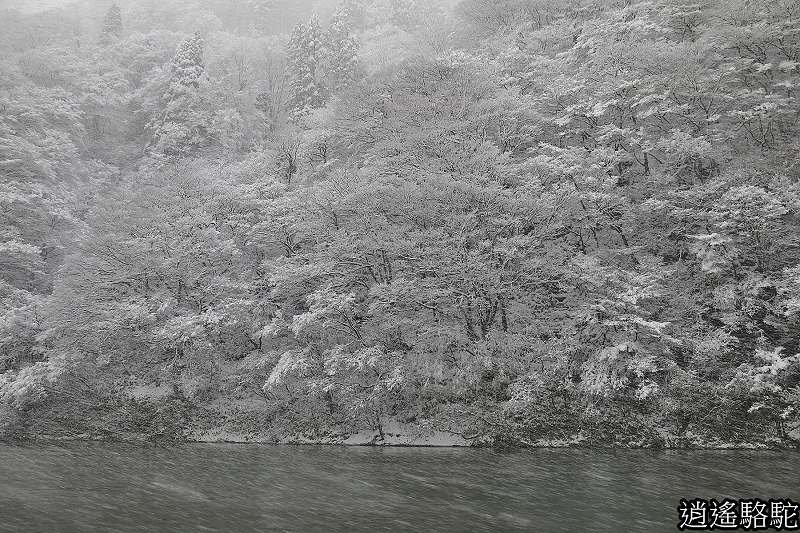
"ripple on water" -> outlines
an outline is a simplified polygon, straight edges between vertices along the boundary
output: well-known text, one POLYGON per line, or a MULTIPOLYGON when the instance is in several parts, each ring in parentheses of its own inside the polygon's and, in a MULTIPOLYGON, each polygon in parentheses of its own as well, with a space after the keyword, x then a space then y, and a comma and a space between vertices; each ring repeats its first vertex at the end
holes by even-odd
POLYGON ((490 450, 409 448, 397 449, 237 445, 191 445, 171 449, 75 442, 65 446, 0 447, 0 532, 96 532, 273 531, 323 532, 396 531, 650 531, 675 531, 678 500, 683 497, 790 497, 798 499, 797 453, 742 451, 533 450, 500 452, 490 450))

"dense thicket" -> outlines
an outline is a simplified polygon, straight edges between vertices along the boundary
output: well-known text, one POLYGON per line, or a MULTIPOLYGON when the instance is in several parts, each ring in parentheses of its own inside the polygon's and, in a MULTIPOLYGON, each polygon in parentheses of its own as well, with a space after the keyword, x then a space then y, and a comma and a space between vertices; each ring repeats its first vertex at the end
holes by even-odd
POLYGON ((365 430, 382 431, 391 420, 493 443, 579 442, 624 445, 791 444, 800 439, 800 105, 800 4, 795 0, 612 1, 470 0, 433 6, 412 0, 351 0, 304 13, 292 31, 274 35, 267 14, 283 10, 281 2, 242 0, 226 14, 193 2, 124 3, 82 15, 95 27, 93 39, 66 30, 31 40, 31 30, 52 15, 7 14, 0 84, 0 426, 10 436, 143 434, 173 438, 219 434, 320 439, 365 430))

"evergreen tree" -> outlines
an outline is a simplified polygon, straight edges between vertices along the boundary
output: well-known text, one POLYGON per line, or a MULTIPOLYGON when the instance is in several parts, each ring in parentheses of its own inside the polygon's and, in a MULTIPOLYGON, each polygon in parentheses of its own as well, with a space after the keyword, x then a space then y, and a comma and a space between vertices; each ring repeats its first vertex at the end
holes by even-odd
POLYGON ((334 17, 339 17, 352 29, 359 29, 364 27, 366 20, 366 9, 363 0, 341 0, 334 17))
POLYGON ((358 60, 357 55, 359 46, 357 41, 351 32, 350 13, 347 5, 342 5, 335 13, 327 33, 326 52, 326 71, 327 85, 333 91, 341 90, 356 81, 358 72, 358 60))
POLYGON ((324 55, 323 36, 318 17, 313 16, 307 25, 299 24, 294 28, 287 46, 287 71, 290 87, 290 107, 293 114, 302 114, 308 110, 322 107, 325 101, 326 93, 322 75, 322 64, 324 55))
POLYGON ((207 107, 203 105, 200 89, 205 77, 205 69, 203 59, 204 40, 197 32, 181 44, 171 62, 169 85, 164 95, 164 111, 155 128, 156 146, 160 152, 171 155, 176 155, 188 152, 204 143, 207 136, 207 126, 210 119, 207 107))
POLYGON ((203 56, 204 42, 201 36, 197 32, 194 35, 182 43, 173 58, 170 66, 171 78, 170 93, 177 93, 183 92, 185 88, 198 88, 205 71, 203 56))
POLYGON ((106 46, 110 44, 121 37, 123 29, 121 13, 120 8, 115 4, 112 5, 105 16, 100 38, 100 44, 106 46))

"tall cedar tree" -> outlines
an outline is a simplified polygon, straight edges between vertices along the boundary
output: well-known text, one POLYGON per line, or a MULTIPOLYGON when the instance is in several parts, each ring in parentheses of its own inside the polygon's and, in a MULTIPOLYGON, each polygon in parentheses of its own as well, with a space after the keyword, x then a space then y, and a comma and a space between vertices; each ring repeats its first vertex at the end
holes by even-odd
POLYGON ((326 75, 328 86, 334 91, 338 91, 349 86, 356 81, 358 72, 358 42, 351 32, 351 17, 348 10, 345 5, 336 10, 327 33, 326 75))
POLYGON ((314 15, 306 25, 300 24, 294 28, 287 46, 287 69, 290 85, 290 107, 293 114, 300 115, 309 110, 324 106, 327 91, 322 76, 322 65, 324 57, 324 48, 323 35, 318 18, 314 15))
POLYGON ((203 144, 207 136, 207 125, 208 121, 201 103, 200 86, 206 74, 203 59, 204 42, 198 32, 181 44, 172 60, 170 67, 170 82, 164 96, 164 112, 155 129, 156 144, 159 152, 169 155, 177 155, 184 154, 203 144))
POLYGON ((123 26, 120 8, 116 4, 112 4, 105 16, 100 37, 100 45, 107 46, 122 36, 123 26))

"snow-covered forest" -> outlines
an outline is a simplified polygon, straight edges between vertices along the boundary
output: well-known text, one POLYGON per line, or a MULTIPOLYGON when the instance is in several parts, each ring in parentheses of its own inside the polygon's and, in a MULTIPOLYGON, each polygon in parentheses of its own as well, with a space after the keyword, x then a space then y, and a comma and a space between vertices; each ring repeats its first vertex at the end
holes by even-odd
POLYGON ((0 14, 0 439, 56 438, 339 442, 360 434, 377 444, 391 442, 391 431, 448 436, 468 444, 663 446, 797 445, 800 440, 800 8, 799 0, 305 0, 89 0, 25 11, 8 1, 0 14))

